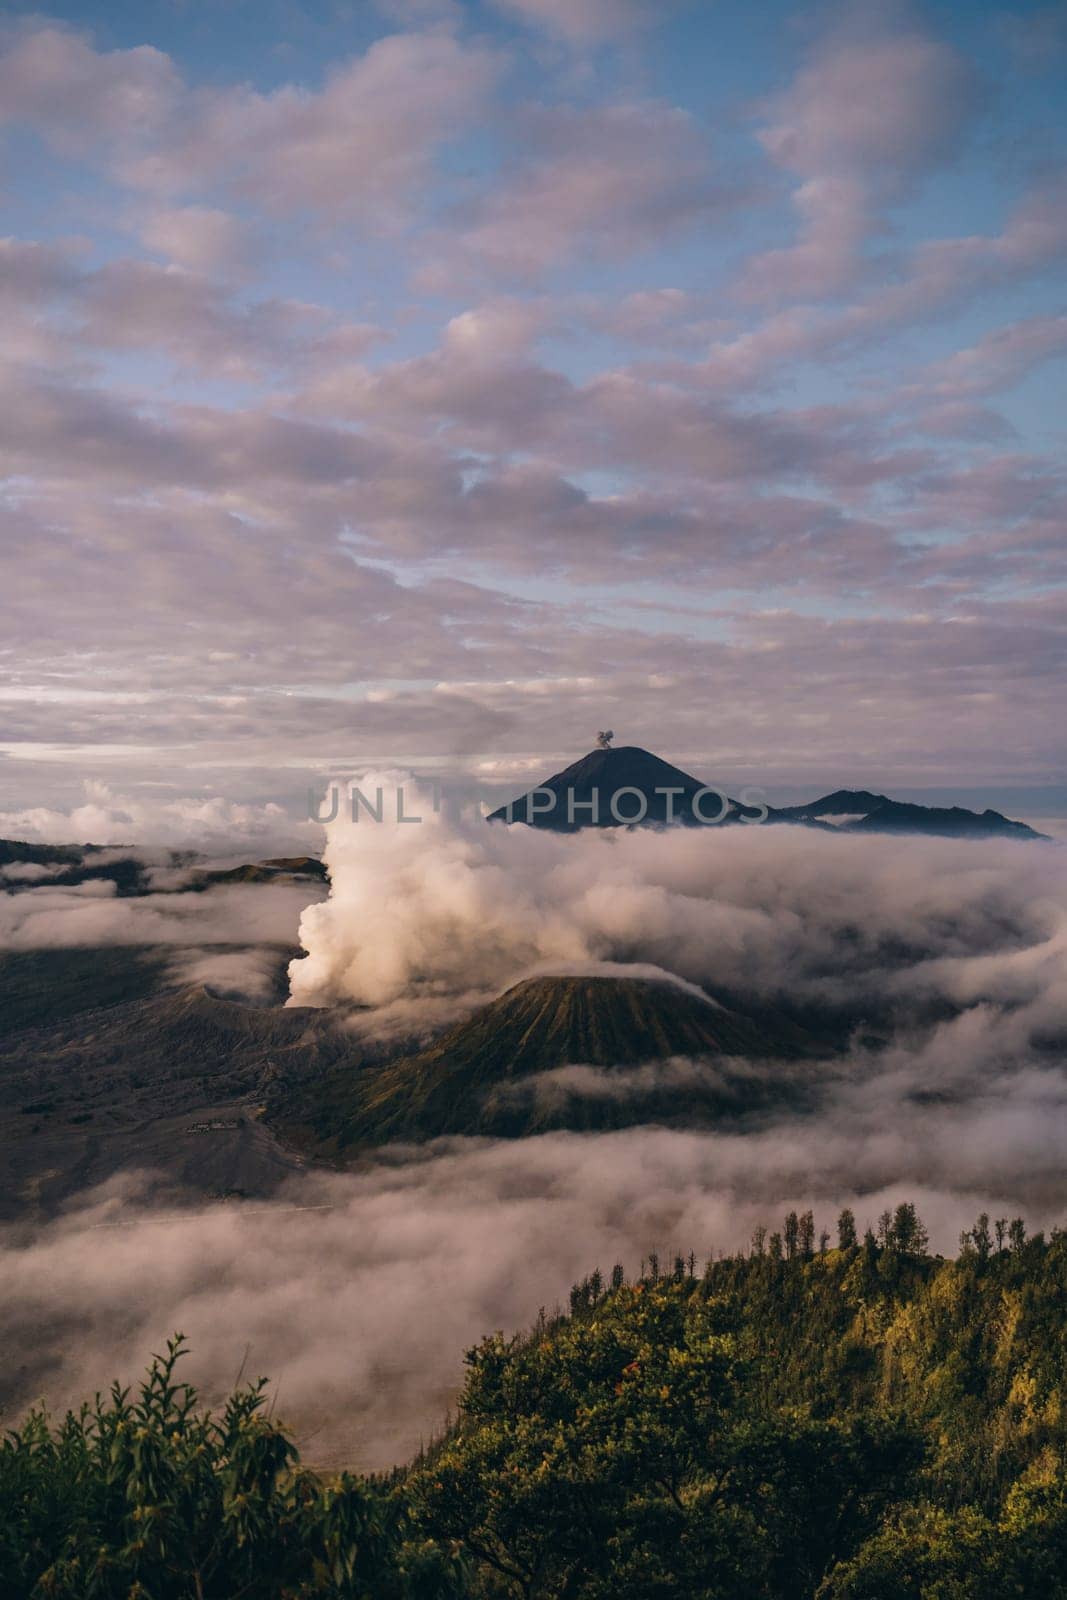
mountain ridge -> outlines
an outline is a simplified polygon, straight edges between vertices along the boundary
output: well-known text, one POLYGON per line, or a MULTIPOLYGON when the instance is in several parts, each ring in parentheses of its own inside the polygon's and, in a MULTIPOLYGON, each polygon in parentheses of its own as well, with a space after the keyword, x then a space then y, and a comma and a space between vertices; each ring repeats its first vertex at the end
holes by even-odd
POLYGON ((932 807, 901 801, 867 790, 837 789, 813 801, 782 808, 735 799, 639 746, 596 748, 536 787, 493 811, 487 820, 570 833, 590 827, 635 826, 700 826, 790 824, 839 833, 911 833, 950 837, 982 837, 1047 838, 1031 827, 988 808, 980 814, 963 807, 932 807))

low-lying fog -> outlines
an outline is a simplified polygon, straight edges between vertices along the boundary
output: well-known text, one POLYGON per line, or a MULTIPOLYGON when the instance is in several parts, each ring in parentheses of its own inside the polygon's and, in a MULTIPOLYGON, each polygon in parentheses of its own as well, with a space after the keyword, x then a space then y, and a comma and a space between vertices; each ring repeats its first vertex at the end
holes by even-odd
MULTIPOLYGON (((902 1197, 917 1201, 937 1248, 949 1252, 980 1210, 1053 1227, 1066 1212, 1067 852, 1052 843, 836 837, 783 827, 596 833, 563 838, 429 813, 421 826, 335 823, 327 840, 332 896, 304 911, 291 1003, 368 1005, 384 1029, 445 1020, 532 970, 608 962, 655 965, 712 991, 874 1015, 892 1039, 877 1052, 863 1036, 827 1068, 822 1100, 812 1114, 774 1119, 745 1134, 643 1128, 598 1135, 552 1134, 515 1143, 453 1141, 421 1151, 388 1151, 356 1171, 308 1173, 272 1203, 218 1205, 193 1214, 153 1214, 139 1205, 137 1175, 125 1175, 36 1232, 10 1228, 0 1248, 1 1307, 8 1393, 40 1393, 59 1406, 119 1375, 127 1381, 175 1328, 194 1346, 189 1370, 217 1395, 243 1370, 273 1376, 279 1413, 293 1424, 311 1461, 379 1466, 403 1458, 440 1423, 462 1373, 462 1351, 483 1332, 526 1325, 594 1266, 636 1269, 649 1250, 705 1255, 745 1244, 755 1224, 810 1205, 830 1232, 841 1205, 852 1204, 862 1225, 902 1197)), ((231 939, 233 901, 216 925, 231 939)))

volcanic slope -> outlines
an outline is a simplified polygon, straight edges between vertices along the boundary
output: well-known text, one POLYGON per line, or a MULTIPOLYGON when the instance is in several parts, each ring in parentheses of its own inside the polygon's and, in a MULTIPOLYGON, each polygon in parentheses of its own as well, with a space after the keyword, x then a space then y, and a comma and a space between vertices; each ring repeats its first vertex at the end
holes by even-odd
POLYGON ((917 833, 946 837, 1011 837, 1021 839, 1036 839, 1044 837, 1027 824, 1012 820, 989 808, 980 814, 958 806, 934 807, 899 801, 867 791, 840 790, 809 803, 775 810, 771 819, 779 822, 831 823, 842 833, 917 833))
POLYGON ((259 1116, 271 1082, 278 1075, 297 1081, 306 1073, 316 1076, 353 1055, 351 1040, 328 1013, 305 1009, 255 1008, 221 998, 194 984, 178 990, 79 1013, 48 1025, 22 1029, 0 1040, 0 1217, 52 1214, 74 1193, 108 1181, 124 1169, 149 1172, 152 1193, 175 1200, 271 1192, 301 1161, 280 1147, 259 1116))
POLYGON ((805 1100, 813 1046, 805 1031, 786 1019, 771 1015, 756 1021, 668 981, 595 976, 545 976, 522 981, 418 1053, 351 1071, 342 1067, 292 1086, 279 1081, 267 1113, 283 1135, 320 1154, 336 1158, 363 1146, 452 1135, 519 1137, 553 1128, 594 1129, 648 1122, 698 1123, 745 1116, 777 1104, 805 1100))
POLYGON ((610 827, 631 822, 693 824, 712 821, 728 806, 723 820, 739 820, 742 815, 758 815, 757 810, 733 800, 720 801, 715 793, 705 795, 694 810, 694 799, 704 787, 701 781, 639 746, 621 746, 617 748, 598 748, 542 783, 537 791, 532 791, 490 814, 489 821, 521 822, 556 831, 571 832, 590 826, 610 827))

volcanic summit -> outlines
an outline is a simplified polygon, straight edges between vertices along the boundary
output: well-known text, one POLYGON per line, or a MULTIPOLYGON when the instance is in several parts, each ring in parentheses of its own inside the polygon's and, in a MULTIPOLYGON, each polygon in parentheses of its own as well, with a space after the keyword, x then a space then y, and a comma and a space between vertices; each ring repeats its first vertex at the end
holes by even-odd
POLYGON ((745 807, 638 745, 614 747, 598 742, 598 747, 524 795, 491 813, 490 821, 521 822, 557 831, 571 832, 588 827, 611 827, 630 824, 695 824, 738 819, 744 815, 759 816, 759 808, 745 807))

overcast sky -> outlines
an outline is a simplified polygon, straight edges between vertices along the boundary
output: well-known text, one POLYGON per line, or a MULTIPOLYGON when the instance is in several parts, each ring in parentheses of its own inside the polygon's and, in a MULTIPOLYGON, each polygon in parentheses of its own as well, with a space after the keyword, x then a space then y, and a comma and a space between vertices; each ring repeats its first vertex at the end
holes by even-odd
POLYGON ((75 0, 48 13, 8 3, 0 29, 0 393, 4 561, 0 600, 0 811, 74 805, 86 780, 144 804, 218 795, 253 804, 300 794, 307 774, 387 762, 460 768, 510 781, 573 760, 605 726, 713 780, 1036 791, 1063 782, 1064 518, 1067 12, 1042 4, 800 5, 783 0, 388 0, 351 4, 286 0, 75 0))

